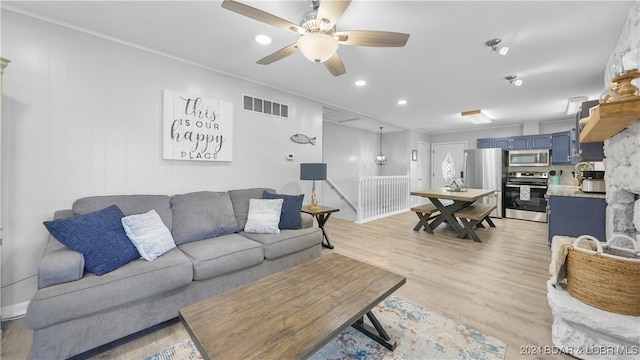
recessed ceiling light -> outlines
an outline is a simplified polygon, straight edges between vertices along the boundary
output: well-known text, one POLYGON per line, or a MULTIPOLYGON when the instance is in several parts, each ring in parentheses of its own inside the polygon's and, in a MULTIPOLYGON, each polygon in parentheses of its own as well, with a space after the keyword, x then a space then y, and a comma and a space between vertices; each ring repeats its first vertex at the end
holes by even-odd
POLYGON ((405 99, 401 99, 397 101, 398 106, 399 105, 403 105, 407 104, 407 100, 405 99))
POLYGON ((258 34, 260 35, 256 35, 255 39, 259 44, 266 45, 270 44, 272 41, 271 37, 267 36, 269 35, 262 34, 258 34))
POLYGON ((355 80, 355 85, 358 86, 364 86, 366 85, 366 81, 364 80, 357 80, 356 82, 355 80))

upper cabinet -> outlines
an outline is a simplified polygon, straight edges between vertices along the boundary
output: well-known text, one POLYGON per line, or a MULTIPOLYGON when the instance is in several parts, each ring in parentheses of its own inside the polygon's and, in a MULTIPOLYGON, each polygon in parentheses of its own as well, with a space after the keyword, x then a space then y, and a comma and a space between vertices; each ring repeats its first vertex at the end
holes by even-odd
POLYGON ((530 140, 532 150, 533 149, 550 149, 551 147, 551 135, 549 134, 542 134, 540 135, 530 135, 530 140))
POLYGON ((496 138, 495 141, 495 148, 501 148, 504 150, 510 150, 511 148, 511 138, 496 138))
POLYGON ((511 140, 511 149, 514 150, 522 150, 531 149, 530 142, 530 137, 528 136, 516 136, 518 137, 513 137, 511 140))
POLYGON ((551 134, 544 134, 542 135, 530 135, 501 138, 485 138, 477 139, 477 149, 490 148, 501 148, 504 150, 516 150, 539 149, 551 149, 551 134))
MULTIPOLYGON (((577 149, 577 161, 599 161, 604 159, 603 141, 585 143, 578 141, 576 145, 577 149)), ((583 132, 584 129, 579 124, 580 120, 589 117, 590 109, 599 105, 599 100, 592 100, 588 101, 582 102, 576 116, 577 139, 584 137, 583 132)))
POLYGON ((495 148, 495 139, 489 138, 485 138, 483 139, 477 139, 477 144, 476 148, 479 149, 491 148, 495 148))
POLYGON ((566 164, 574 164, 581 160, 576 155, 578 151, 575 130, 556 133, 548 134, 517 136, 505 138, 483 138, 477 139, 477 149, 492 148, 501 148, 505 150, 551 149, 551 163, 555 165, 566 164))
POLYGON ((551 140, 552 144, 551 151, 551 163, 555 165, 568 164, 572 164, 574 160, 573 154, 576 152, 575 149, 576 144, 575 137, 575 131, 571 130, 573 131, 568 131, 556 133, 551 134, 551 140))

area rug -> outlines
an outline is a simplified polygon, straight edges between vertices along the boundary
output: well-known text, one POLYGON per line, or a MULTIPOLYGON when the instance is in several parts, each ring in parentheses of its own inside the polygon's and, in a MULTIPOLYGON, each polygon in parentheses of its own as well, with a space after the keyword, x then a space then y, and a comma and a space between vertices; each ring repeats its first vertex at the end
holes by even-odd
MULTIPOLYGON (((398 297, 391 296, 375 307, 373 311, 391 338, 397 340, 397 346, 393 353, 353 328, 348 328, 309 358, 313 360, 366 359, 465 359, 471 360, 492 359, 504 359, 506 344, 501 341, 412 304, 398 297)), ((198 360, 203 359, 190 338, 146 358, 146 360, 198 360)))

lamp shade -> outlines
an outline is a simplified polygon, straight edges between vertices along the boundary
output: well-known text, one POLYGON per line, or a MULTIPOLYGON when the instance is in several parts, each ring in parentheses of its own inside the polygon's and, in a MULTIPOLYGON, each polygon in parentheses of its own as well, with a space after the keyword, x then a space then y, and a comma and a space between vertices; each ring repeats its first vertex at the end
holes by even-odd
POLYGON ((327 176, 327 172, 326 163, 300 163, 300 180, 326 180, 327 176))
POLYGON ((312 62, 321 63, 327 60, 335 53, 339 46, 337 41, 330 35, 323 33, 307 33, 300 37, 297 42, 297 46, 305 57, 312 62))

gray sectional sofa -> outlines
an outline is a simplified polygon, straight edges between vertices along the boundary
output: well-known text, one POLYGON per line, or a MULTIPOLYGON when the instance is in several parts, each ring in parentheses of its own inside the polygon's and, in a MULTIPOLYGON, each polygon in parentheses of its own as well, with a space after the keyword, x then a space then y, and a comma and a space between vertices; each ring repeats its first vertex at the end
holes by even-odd
POLYGON ((282 230, 277 234, 247 233, 243 230, 247 221, 250 199, 263 197, 263 187, 219 192, 201 192, 177 195, 127 195, 87 197, 75 201, 71 209, 56 212, 55 219, 62 219, 94 212, 115 205, 127 216, 155 210, 171 233, 177 246, 152 261, 137 259, 101 276, 85 271, 84 255, 70 249, 51 236, 39 267, 38 289, 27 310, 26 323, 34 332, 31 356, 35 359, 58 359, 70 357, 176 317, 181 308, 320 256, 321 252, 322 234, 319 228, 313 226, 313 218, 301 213, 301 229, 282 230), (221 228, 225 228, 225 232, 216 232, 221 228), (229 223, 236 228, 228 229, 229 223))

